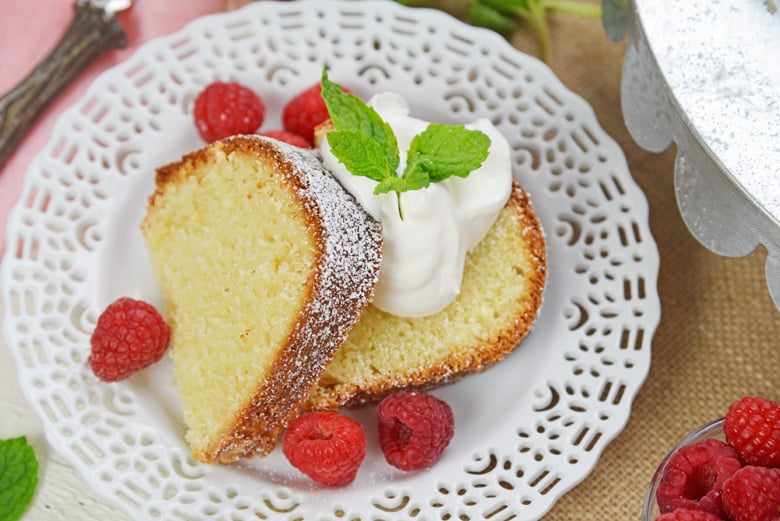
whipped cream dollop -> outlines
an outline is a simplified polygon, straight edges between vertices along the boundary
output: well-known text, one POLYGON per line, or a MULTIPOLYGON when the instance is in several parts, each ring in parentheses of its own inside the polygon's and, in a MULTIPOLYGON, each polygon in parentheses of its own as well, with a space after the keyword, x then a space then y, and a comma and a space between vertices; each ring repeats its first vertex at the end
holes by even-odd
MULTIPOLYGON (((321 142, 320 151, 324 165, 357 200, 367 212, 383 224, 383 259, 372 305, 386 312, 404 317, 421 317, 440 312, 455 299, 460 290, 466 254, 484 238, 510 196, 512 183, 510 151, 507 141, 487 119, 480 119, 464 127, 484 132, 491 140, 487 159, 466 178, 451 177, 426 188, 401 193, 400 200, 403 217, 399 214, 397 194, 392 192, 375 195, 373 191, 378 181, 350 173, 332 153, 325 137, 321 142)), ((409 116, 409 108, 404 99, 394 93, 381 93, 372 97, 367 103, 389 124, 396 136, 401 159, 397 175, 402 174, 406 164, 406 154, 413 138, 425 130, 429 122, 409 116)))

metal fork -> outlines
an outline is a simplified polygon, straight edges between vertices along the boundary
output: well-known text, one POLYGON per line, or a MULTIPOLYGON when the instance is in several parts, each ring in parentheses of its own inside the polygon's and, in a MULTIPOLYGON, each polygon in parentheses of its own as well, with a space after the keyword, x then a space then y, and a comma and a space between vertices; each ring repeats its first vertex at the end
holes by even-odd
POLYGON ((129 8, 133 0, 76 0, 74 17, 66 31, 57 44, 37 67, 16 86, 0 98, 0 170, 4 165, 14 148, 25 135, 37 118, 60 92, 88 65, 107 49, 126 47, 127 37, 115 14, 129 8))

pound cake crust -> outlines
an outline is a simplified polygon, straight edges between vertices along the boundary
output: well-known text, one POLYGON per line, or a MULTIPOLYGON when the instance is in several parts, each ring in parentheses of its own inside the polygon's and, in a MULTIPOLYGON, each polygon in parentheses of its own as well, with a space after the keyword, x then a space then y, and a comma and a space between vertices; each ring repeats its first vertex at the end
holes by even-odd
POLYGON ((509 200, 488 234, 467 256, 460 295, 446 309, 433 315, 420 318, 397 317, 369 306, 311 393, 306 407, 311 410, 336 408, 375 402, 394 391, 402 389, 425 390, 454 381, 467 374, 481 371, 506 357, 532 329, 541 306, 547 271, 547 254, 543 232, 527 193, 515 183, 509 200))
POLYGON ((268 454, 274 447, 281 432, 299 412, 311 390, 372 297, 381 264, 381 228, 332 177, 311 154, 272 139, 255 136, 237 136, 216 142, 157 170, 155 194, 150 197, 142 229, 164 301, 165 313, 172 327, 172 355, 188 430, 186 437, 197 461, 228 463, 247 456, 268 454))

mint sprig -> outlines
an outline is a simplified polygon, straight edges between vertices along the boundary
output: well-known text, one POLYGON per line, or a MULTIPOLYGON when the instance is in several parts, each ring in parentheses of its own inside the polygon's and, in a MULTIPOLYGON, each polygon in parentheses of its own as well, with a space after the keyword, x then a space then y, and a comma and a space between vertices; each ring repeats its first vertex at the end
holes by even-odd
POLYGON ((26 437, 19 437, 0 441, 0 519, 7 521, 15 521, 19 519, 31 501, 38 482, 38 463, 32 448, 27 442, 26 437))
POLYGON ((400 193, 420 189, 453 176, 465 178, 473 171, 480 167, 488 155, 490 140, 482 131, 466 129, 463 125, 429 124, 423 132, 415 136, 410 145, 404 170, 399 176, 400 155, 397 140, 391 128, 375 110, 358 97, 343 91, 341 87, 328 79, 327 70, 323 69, 321 84, 322 95, 335 129, 328 134, 328 143, 334 156, 353 174, 370 178, 378 183, 374 189, 374 195, 395 191, 398 199, 399 213, 403 219, 400 202, 400 193))
MULTIPOLYGON (((397 2, 408 6, 425 7, 434 7, 466 21, 472 25, 487 28, 508 36, 527 25, 535 35, 539 46, 539 57, 548 64, 551 60, 550 31, 548 16, 551 11, 594 19, 601 17, 602 6, 592 0, 471 0, 467 2, 453 2, 449 0, 396 0, 397 2)), ((605 7, 610 10, 609 15, 613 17, 615 9, 609 4, 627 4, 629 0, 601 0, 605 7)))

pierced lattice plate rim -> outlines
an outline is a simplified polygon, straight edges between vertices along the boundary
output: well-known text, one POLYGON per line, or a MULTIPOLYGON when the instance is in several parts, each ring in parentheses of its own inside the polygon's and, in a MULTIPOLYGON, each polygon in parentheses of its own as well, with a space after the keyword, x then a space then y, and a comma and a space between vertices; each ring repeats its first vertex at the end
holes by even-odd
POLYGON ((8 248, 0 278, 6 312, 4 328, 26 398, 43 421, 49 442, 72 462, 90 485, 138 519, 347 519, 410 518, 427 519, 540 518, 560 496, 587 476, 606 445, 625 427, 634 397, 649 370, 651 341, 661 313, 657 291, 658 253, 647 223, 647 201, 631 177, 621 148, 603 132, 586 102, 566 89, 544 64, 515 50, 496 34, 460 23, 438 11, 404 8, 391 1, 321 1, 284 3, 258 2, 238 11, 202 18, 170 36, 148 43, 124 63, 99 76, 80 103, 62 114, 50 141, 29 168, 20 202, 9 217, 8 248), (281 106, 290 95, 316 82, 324 62, 332 77, 363 97, 385 89, 405 95, 416 117, 461 123, 488 116, 511 142, 516 177, 530 194, 547 236, 549 264, 545 302, 534 330, 513 355, 499 365, 434 392, 454 406, 457 434, 441 460, 427 472, 401 473, 385 464, 378 450, 371 407, 351 412, 366 426, 370 453, 354 484, 337 490, 316 487, 291 468, 277 450, 267 458, 229 466, 200 465, 189 458, 172 369, 168 359, 120 384, 100 384, 86 368, 89 335, 100 311, 117 296, 130 295, 160 303, 138 226, 153 185, 152 169, 202 145, 189 118, 194 95, 209 81, 235 79, 262 92, 269 110, 264 128, 279 127, 281 106))

